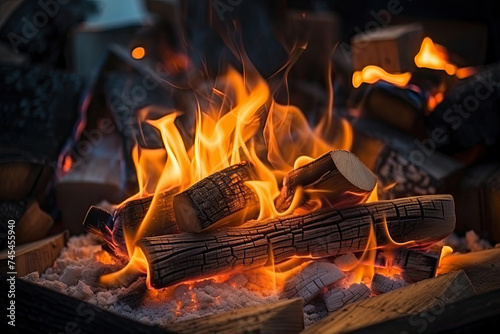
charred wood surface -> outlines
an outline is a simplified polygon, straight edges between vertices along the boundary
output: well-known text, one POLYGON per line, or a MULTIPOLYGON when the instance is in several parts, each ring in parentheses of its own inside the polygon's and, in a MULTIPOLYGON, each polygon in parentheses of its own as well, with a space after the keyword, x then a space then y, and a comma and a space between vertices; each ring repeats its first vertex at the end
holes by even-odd
POLYGON ((255 217, 258 212, 259 204, 257 197, 253 192, 244 182, 256 179, 252 164, 248 162, 243 162, 226 168, 207 177, 196 183, 184 191, 174 196, 174 207, 176 220, 181 230, 185 232, 199 232, 204 230, 222 225, 229 222, 244 222, 255 217))
POLYGON ((328 257, 366 249, 372 224, 378 246, 392 244, 386 230, 395 242, 404 242, 415 240, 418 245, 428 244, 442 239, 452 232, 455 224, 454 201, 450 195, 434 195, 368 203, 340 209, 326 209, 303 215, 298 215, 260 221, 251 221, 241 226, 204 234, 182 234, 143 238, 138 242, 149 262, 149 272, 152 286, 159 288, 186 280, 207 277, 243 267, 252 268, 263 266, 270 260, 279 263, 293 256, 306 257, 328 257))

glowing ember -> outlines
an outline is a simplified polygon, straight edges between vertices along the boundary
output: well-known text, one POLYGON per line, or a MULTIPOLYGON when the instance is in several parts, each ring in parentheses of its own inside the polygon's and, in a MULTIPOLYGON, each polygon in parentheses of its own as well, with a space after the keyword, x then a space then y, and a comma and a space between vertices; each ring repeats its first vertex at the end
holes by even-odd
POLYGON ((370 65, 365 67, 364 67, 362 71, 358 71, 354 72, 352 79, 352 83, 355 88, 359 87, 363 82, 371 84, 376 82, 380 80, 383 80, 398 86, 402 87, 406 86, 411 78, 411 73, 407 72, 399 74, 391 74, 387 72, 383 69, 377 66, 370 65))
POLYGON ((144 58, 146 54, 146 52, 145 48, 141 47, 135 47, 131 52, 132 59, 133 58, 138 60, 144 58))

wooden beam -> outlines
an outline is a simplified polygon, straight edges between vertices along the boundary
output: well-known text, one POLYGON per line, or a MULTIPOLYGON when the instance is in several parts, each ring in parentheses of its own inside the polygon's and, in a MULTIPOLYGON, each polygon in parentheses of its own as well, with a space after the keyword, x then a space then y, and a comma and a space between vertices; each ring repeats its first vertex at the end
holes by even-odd
POLYGON ((8 269, 8 254, 7 249, 2 251, 0 254, 0 266, 3 273, 17 271, 17 277, 22 277, 32 272, 37 271, 41 274, 49 267, 53 265, 55 260, 59 257, 60 252, 65 246, 69 236, 68 230, 54 236, 48 237, 44 239, 16 247, 15 252, 15 270, 8 269))
MULTIPOLYGON (((322 197, 327 201, 330 206, 337 207, 357 204, 363 202, 376 185, 377 180, 375 175, 361 162, 357 156, 350 152, 342 150, 334 150, 323 155, 309 163, 295 169, 287 174, 283 181, 283 186, 280 195, 276 201, 276 206, 279 211, 285 211, 291 204, 296 191, 299 187, 306 191, 309 190, 322 192, 322 197)), ((308 196, 303 195, 301 199, 300 203, 306 202, 308 196)))
POLYGON ((238 222, 242 223, 250 219, 255 218, 259 208, 259 203, 257 197, 249 187, 244 182, 257 179, 252 164, 248 162, 242 162, 226 168, 211 175, 196 183, 184 191, 174 196, 174 209, 177 222, 181 230, 187 232, 199 232, 226 224, 230 222, 234 224, 238 222))
POLYGON ((351 332, 372 325, 382 322, 403 317, 406 315, 417 314, 421 312, 434 310, 437 308, 441 308, 445 305, 475 295, 475 291, 466 274, 462 271, 457 271, 430 279, 424 280, 384 294, 351 304, 340 309, 318 323, 305 330, 303 334, 317 333, 322 334, 351 332))
POLYGON ((297 298, 264 305, 239 309, 223 313, 177 323, 167 328, 175 333, 186 334, 205 334, 222 333, 226 334, 253 333, 268 333, 268 334, 280 332, 285 333, 300 333, 304 328, 304 315, 302 305, 302 299, 297 298))
POLYGON ((438 270, 438 274, 443 274, 451 271, 464 270, 478 293, 485 293, 493 290, 500 289, 500 248, 495 248, 491 249, 463 254, 455 254, 449 255, 441 259, 441 262, 438 270))
POLYGON ((186 233, 143 238, 138 243, 148 260, 150 281, 154 287, 159 288, 187 280, 201 278, 232 271, 237 268, 253 268, 265 265, 269 260, 279 263, 293 256, 306 257, 326 257, 365 250, 367 246, 372 222, 378 246, 393 244, 387 234, 387 230, 394 241, 399 242, 415 241, 417 245, 429 244, 442 239, 452 232, 455 224, 454 205, 453 198, 449 195, 434 195, 375 202, 338 209, 329 208, 311 213, 258 221, 251 221, 241 226, 203 234, 192 234, 186 233), (271 248, 273 259, 270 260, 271 248))

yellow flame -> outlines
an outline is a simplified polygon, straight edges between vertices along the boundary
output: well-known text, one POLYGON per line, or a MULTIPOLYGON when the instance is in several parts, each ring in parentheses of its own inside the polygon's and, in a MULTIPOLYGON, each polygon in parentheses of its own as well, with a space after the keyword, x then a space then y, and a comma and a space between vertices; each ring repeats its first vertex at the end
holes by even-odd
POLYGON ((445 70, 447 74, 452 75, 456 74, 457 67, 454 65, 448 62, 448 56, 447 52, 445 48, 435 44, 433 42, 429 37, 425 37, 421 45, 420 50, 414 59, 416 65, 421 68, 427 68, 439 70, 445 70))
POLYGON ((411 73, 407 72, 398 74, 392 74, 387 72, 383 69, 377 66, 373 65, 368 65, 361 70, 363 71, 354 71, 352 78, 352 83, 355 88, 358 88, 363 82, 366 83, 372 84, 380 80, 384 80, 397 86, 403 87, 406 86, 411 78, 411 73))

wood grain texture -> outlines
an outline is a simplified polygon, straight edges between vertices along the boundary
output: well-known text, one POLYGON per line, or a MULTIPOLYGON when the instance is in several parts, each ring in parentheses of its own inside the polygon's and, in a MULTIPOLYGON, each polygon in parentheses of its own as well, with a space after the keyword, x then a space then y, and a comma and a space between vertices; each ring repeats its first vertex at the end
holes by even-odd
MULTIPOLYGON (((309 163, 302 166, 288 173, 283 180, 283 186, 279 196, 276 201, 276 206, 279 211, 285 211, 291 204, 296 191, 299 187, 305 190, 311 189, 315 191, 322 191, 324 199, 332 206, 345 206, 361 203, 374 188, 377 182, 376 177, 353 153, 342 150, 334 150, 323 155, 309 163)), ((301 204, 307 200, 307 196, 304 194, 301 199, 301 204)))
POLYGON ((378 246, 392 244, 385 231, 388 230, 392 239, 398 242, 416 240, 419 245, 432 243, 442 239, 452 232, 455 224, 454 201, 450 195, 432 195, 369 203, 340 209, 325 209, 311 213, 258 221, 251 221, 243 225, 215 232, 200 234, 185 233, 143 238, 138 243, 148 260, 151 284, 157 288, 177 283, 186 280, 208 277, 243 267, 252 268, 263 266, 270 260, 279 263, 293 256, 306 257, 326 257, 364 250, 367 246, 372 222, 378 246))
POLYGON ((301 298, 297 298, 264 305, 239 309, 223 313, 178 323, 168 328, 176 333, 185 334, 191 333, 202 334, 211 334, 215 333, 226 334, 254 333, 258 334, 270 333, 300 333, 304 328, 304 317, 301 298))
POLYGON ((209 228, 217 227, 230 222, 234 223, 238 221, 243 222, 256 217, 259 207, 258 199, 251 189, 243 183, 256 179, 252 164, 248 162, 242 162, 226 168, 211 175, 194 184, 184 191, 174 196, 174 208, 176 220, 181 230, 185 232, 200 232, 209 228))
POLYGON ((341 333, 349 332, 382 322, 426 311, 439 311, 445 305, 475 295, 475 291, 466 274, 462 271, 455 271, 448 274, 425 280, 407 286, 381 295, 351 304, 340 309, 318 323, 305 330, 303 334, 316 333, 320 334, 341 333))
MULTIPOLYGON (((37 271, 41 274, 49 267, 53 265, 55 260, 59 257, 60 251, 64 248, 69 237, 68 231, 37 241, 16 247, 15 261, 16 265, 17 277, 22 277, 32 272, 37 271)), ((8 255, 7 250, 3 250, 0 254, 0 267, 3 273, 13 271, 8 269, 8 255)))
POLYGON ((464 270, 478 293, 484 293, 498 289, 500 289, 500 248, 493 248, 493 249, 463 254, 454 254, 444 257, 439 265, 438 274, 441 274, 457 270, 464 270))

